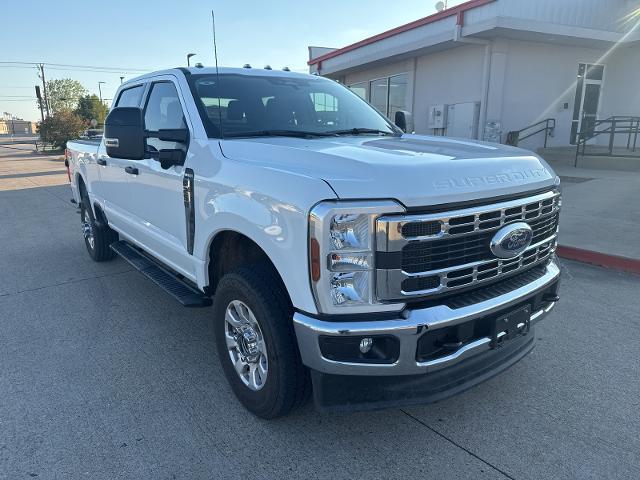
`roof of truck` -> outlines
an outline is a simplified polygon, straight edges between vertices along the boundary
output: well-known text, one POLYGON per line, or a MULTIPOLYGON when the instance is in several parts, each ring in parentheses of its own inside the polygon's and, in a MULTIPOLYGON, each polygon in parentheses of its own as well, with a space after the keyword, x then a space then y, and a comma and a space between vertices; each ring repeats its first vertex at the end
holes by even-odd
POLYGON ((161 70, 152 72, 127 80, 123 85, 140 81, 140 80, 166 74, 175 74, 179 72, 183 73, 188 72, 192 74, 210 74, 215 75, 217 72, 221 74, 233 74, 253 76, 263 76, 309 78, 309 77, 318 78, 318 76, 305 73, 301 73, 277 69, 251 68, 219 67, 217 70, 216 67, 176 67, 176 68, 161 70))

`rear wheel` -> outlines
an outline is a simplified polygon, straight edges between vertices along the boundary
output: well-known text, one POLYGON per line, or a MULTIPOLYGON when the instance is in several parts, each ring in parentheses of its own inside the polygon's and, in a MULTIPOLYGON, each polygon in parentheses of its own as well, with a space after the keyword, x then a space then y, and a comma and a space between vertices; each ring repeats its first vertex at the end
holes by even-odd
POLYGON ((293 311, 279 278, 272 269, 262 266, 251 268, 244 267, 224 276, 218 285, 214 299, 215 330, 218 355, 226 377, 235 394, 243 405, 256 416, 268 419, 285 415, 305 402, 310 395, 310 381, 308 372, 301 362, 293 329, 292 318, 293 311))
POLYGON ((97 262, 107 261, 115 258, 116 254, 109 248, 112 243, 118 240, 118 234, 106 225, 96 222, 95 216, 90 206, 90 201, 85 189, 81 189, 81 214, 82 230, 87 250, 92 259, 97 262))

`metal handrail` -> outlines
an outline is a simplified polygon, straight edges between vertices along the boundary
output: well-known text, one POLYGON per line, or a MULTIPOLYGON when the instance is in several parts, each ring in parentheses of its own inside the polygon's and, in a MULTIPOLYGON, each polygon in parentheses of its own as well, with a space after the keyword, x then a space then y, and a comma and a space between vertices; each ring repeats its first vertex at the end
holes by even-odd
POLYGON ((542 132, 545 132, 544 148, 547 148, 548 137, 553 135, 556 124, 555 118, 549 118, 528 126, 518 131, 514 131, 508 132, 506 142, 507 145, 518 146, 519 142, 542 132), (545 126, 524 136, 520 136, 525 132, 533 128, 543 125, 545 126))
POLYGON ((586 153, 586 146, 588 141, 600 135, 609 135, 608 150, 606 153, 599 152, 598 155, 615 157, 616 156, 626 156, 614 154, 615 136, 619 134, 627 134, 627 151, 636 152, 638 138, 640 131, 640 116, 611 116, 605 119, 596 120, 589 126, 588 130, 580 131, 577 136, 576 151, 574 166, 577 167, 578 159, 579 156, 594 155, 586 153), (596 129, 601 126, 605 127, 600 130, 596 129))

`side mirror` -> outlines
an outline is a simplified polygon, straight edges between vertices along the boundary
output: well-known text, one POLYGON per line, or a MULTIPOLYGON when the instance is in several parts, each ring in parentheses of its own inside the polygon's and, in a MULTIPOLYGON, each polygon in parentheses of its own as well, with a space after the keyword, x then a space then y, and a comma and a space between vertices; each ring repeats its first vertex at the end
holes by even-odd
POLYGON ((104 141, 107 153, 110 157, 134 160, 140 160, 145 158, 145 135, 143 125, 143 117, 141 108, 129 107, 116 107, 110 112, 105 121, 104 141))
POLYGON ((395 112, 395 115, 394 122, 396 126, 406 133, 407 129, 407 120, 405 112, 400 110, 395 112))

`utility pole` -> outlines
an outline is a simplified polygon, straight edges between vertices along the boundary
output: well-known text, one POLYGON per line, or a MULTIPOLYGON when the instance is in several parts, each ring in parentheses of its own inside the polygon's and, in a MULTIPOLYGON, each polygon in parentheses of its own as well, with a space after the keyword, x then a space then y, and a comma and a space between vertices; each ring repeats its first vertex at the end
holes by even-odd
POLYGON ((121 84, 122 84, 125 77, 123 76, 118 77, 120 78, 121 84))
POLYGON ((101 84, 105 84, 107 83, 103 81, 99 81, 98 84, 99 90, 99 94, 100 102, 103 103, 102 95, 101 90, 101 84))
POLYGON ((38 100, 41 117, 42 122, 44 122, 44 110, 43 99, 41 93, 40 86, 36 84, 35 88, 36 96, 38 100))
POLYGON ((44 101, 45 105, 47 119, 50 115, 49 106, 48 96, 45 77, 44 69, 44 65, 42 62, 39 66, 41 73, 42 82, 43 86, 44 101))

